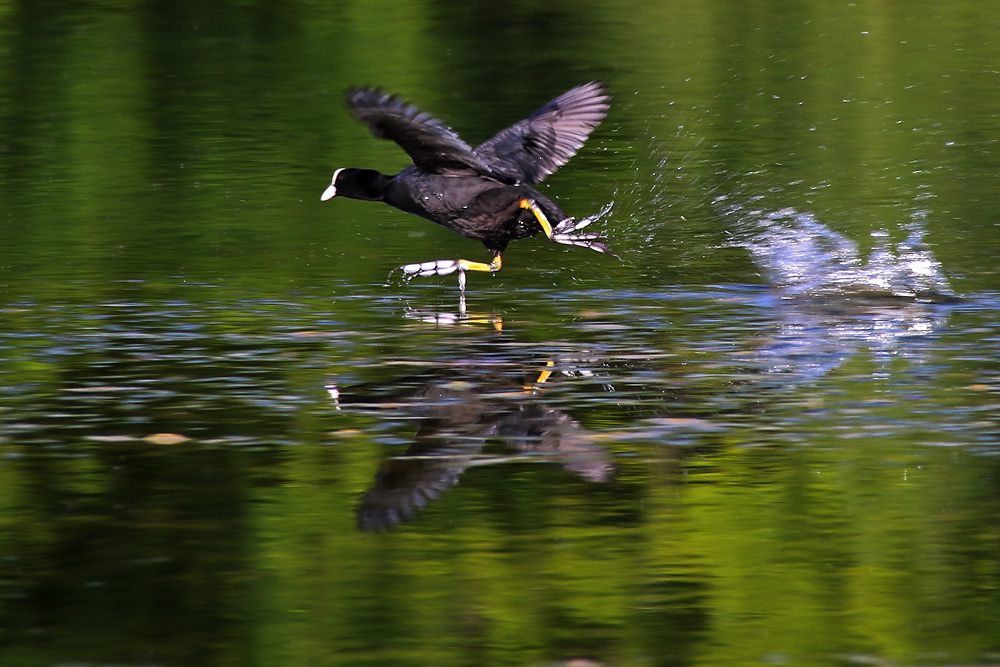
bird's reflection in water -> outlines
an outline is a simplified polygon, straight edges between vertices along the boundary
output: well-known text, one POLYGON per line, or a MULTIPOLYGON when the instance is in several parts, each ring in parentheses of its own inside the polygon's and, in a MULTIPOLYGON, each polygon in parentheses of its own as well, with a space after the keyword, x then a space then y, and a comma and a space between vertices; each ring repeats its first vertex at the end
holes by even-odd
MULTIPOLYGON (((544 359, 499 344, 477 357, 441 362, 441 366, 394 379, 392 388, 382 383, 346 387, 331 384, 326 387, 340 410, 377 411, 382 415, 418 423, 410 445, 401 456, 390 458, 380 466, 371 489, 362 496, 357 514, 357 526, 363 531, 384 531, 412 519, 426 506, 457 483, 463 472, 471 467, 521 461, 556 463, 586 482, 609 482, 614 472, 610 452, 593 442, 595 437, 565 412, 545 405, 545 388, 563 378, 594 375, 587 362, 567 357, 544 359), (487 446, 497 443, 497 450, 487 446)), ((500 319, 495 316, 470 316, 464 312, 453 321, 500 327, 500 319)), ((433 323, 451 322, 453 318, 446 314, 411 310, 406 316, 433 323)))

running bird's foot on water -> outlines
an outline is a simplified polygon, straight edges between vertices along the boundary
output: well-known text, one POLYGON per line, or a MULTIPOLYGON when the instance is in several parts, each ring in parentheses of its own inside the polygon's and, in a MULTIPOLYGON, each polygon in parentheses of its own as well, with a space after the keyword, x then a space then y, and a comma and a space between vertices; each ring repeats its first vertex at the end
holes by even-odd
POLYGON ((522 199, 519 203, 520 207, 531 211, 548 238, 554 242, 564 244, 588 248, 602 253, 615 255, 604 242, 606 238, 599 233, 590 232, 581 234, 577 232, 599 219, 610 210, 610 204, 596 215, 584 218, 577 222, 574 218, 566 218, 553 226, 535 202, 529 199, 522 199))
POLYGON ((571 217, 560 221, 553 229, 551 240, 558 243, 583 247, 617 257, 604 242, 606 238, 602 234, 593 232, 582 233, 578 232, 606 215, 611 209, 615 202, 609 202, 602 210, 595 214, 584 218, 578 221, 571 217))
POLYGON ((588 248, 595 251, 615 256, 605 241, 606 237, 597 232, 577 233, 600 217, 599 214, 577 221, 573 218, 567 218, 563 220, 554 227, 550 239, 557 243, 588 248))
POLYGON ((460 289, 464 294, 466 283, 465 271, 498 272, 502 267, 502 259, 498 253, 489 264, 462 259, 450 260, 436 260, 420 263, 416 263, 400 266, 397 270, 402 271, 407 280, 417 277, 424 277, 436 275, 441 276, 446 276, 458 271, 458 280, 460 289))

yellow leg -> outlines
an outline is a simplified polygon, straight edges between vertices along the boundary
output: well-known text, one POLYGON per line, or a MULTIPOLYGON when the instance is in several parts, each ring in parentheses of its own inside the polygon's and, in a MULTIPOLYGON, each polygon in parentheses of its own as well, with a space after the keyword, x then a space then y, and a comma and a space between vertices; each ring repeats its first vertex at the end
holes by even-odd
POLYGON ((546 364, 546 369, 542 371, 539 376, 532 385, 527 385, 523 386, 524 391, 528 393, 536 391, 541 388, 541 385, 545 383, 551 375, 553 371, 551 370, 554 366, 554 362, 549 360, 546 364))
POLYGON ((502 268, 502 257, 498 253, 489 264, 462 259, 452 260, 438 260, 401 266, 399 269, 409 278, 417 276, 448 275, 457 271, 460 289, 464 294, 466 281, 465 276, 466 271, 496 272, 502 268))
POLYGON ((553 231, 552 227, 544 213, 537 205, 535 202, 529 199, 522 199, 519 203, 520 208, 531 210, 548 238, 551 239, 553 235, 553 231))
POLYGON ((498 254, 493 259, 490 264, 488 264, 461 259, 457 260, 459 264, 460 269, 467 270, 489 272, 494 272, 499 271, 502 267, 502 257, 498 254))
POLYGON ((459 271, 459 275, 458 279, 460 290, 464 295, 466 282, 465 273, 466 270, 489 272, 496 272, 502 268, 502 258, 500 254, 496 254, 490 264, 486 264, 462 259, 457 260, 459 271))

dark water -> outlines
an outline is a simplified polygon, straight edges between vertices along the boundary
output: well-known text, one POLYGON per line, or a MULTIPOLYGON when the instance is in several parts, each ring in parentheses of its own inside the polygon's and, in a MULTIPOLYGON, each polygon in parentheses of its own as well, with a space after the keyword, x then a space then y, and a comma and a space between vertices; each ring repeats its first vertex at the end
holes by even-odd
POLYGON ((397 3, 379 4, 15 3, 0 10, 0 663, 14 665, 986 665, 1000 659, 1000 281, 997 276, 1000 108, 1000 12, 980 3, 624 3, 397 3), (615 98, 607 121, 544 189, 574 216, 596 215, 620 259, 533 239, 512 244, 499 275, 472 274, 464 301, 452 276, 403 281, 390 269, 409 262, 488 255, 456 234, 374 203, 318 199, 337 166, 403 168, 407 158, 347 116, 340 95, 350 84, 381 84, 440 116, 474 145, 575 83, 604 78, 615 98))

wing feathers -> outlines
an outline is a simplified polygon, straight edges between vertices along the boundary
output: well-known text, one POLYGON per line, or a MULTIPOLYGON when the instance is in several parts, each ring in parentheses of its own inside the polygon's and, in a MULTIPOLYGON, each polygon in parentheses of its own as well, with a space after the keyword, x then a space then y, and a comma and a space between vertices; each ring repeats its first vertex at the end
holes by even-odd
POLYGON ((494 172, 506 178, 534 184, 539 182, 568 161, 583 145, 593 130, 604 118, 609 108, 609 99, 602 82, 594 81, 574 88, 546 104, 529 117, 505 129, 475 149, 475 154, 489 165, 494 172))
POLYGON ((378 88, 351 88, 346 99, 347 107, 355 117, 367 124, 373 136, 393 140, 408 154, 417 168, 432 173, 442 173, 458 171, 469 171, 488 174, 488 168, 464 141, 450 128, 430 114, 423 112, 400 98, 386 93, 378 88))
POLYGON ((474 173, 513 182, 538 183, 568 161, 583 145, 595 127, 600 124, 607 112, 610 98, 602 82, 594 81, 574 88, 546 104, 527 118, 503 130, 474 150, 450 128, 430 114, 423 112, 400 98, 376 88, 355 88, 348 92, 346 103, 352 114, 368 126, 373 135, 394 141, 408 154, 417 168, 430 173, 474 173))

